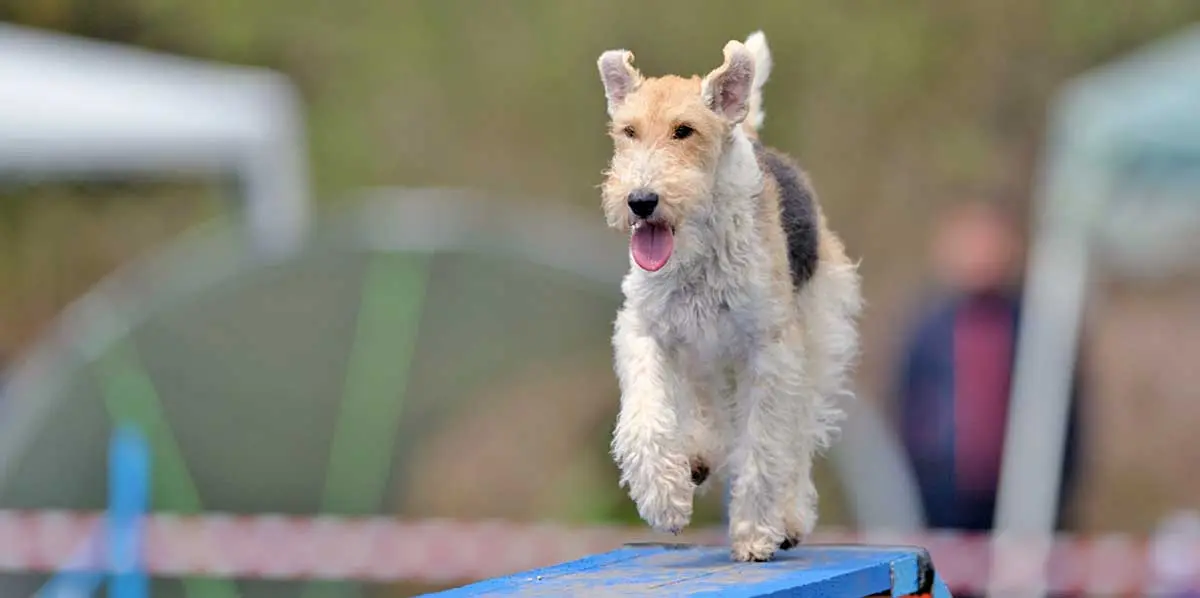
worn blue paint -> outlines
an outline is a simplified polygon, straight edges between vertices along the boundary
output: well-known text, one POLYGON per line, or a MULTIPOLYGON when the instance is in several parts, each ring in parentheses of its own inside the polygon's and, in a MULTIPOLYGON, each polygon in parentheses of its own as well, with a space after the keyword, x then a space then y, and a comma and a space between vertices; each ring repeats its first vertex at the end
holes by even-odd
POLYGON ((892 596, 904 596, 914 594, 919 591, 919 584, 920 566, 918 557, 914 554, 909 554, 892 562, 893 582, 891 590, 892 596))
POLYGON ((479 582, 459 588, 428 595, 443 598, 489 595, 540 596, 725 596, 729 597, 802 596, 818 598, 862 597, 880 593, 898 595, 913 593, 918 590, 921 549, 904 547, 840 546, 809 545, 778 553, 774 561, 766 563, 736 563, 731 561, 727 547, 672 545, 632 546, 550 567, 479 582))

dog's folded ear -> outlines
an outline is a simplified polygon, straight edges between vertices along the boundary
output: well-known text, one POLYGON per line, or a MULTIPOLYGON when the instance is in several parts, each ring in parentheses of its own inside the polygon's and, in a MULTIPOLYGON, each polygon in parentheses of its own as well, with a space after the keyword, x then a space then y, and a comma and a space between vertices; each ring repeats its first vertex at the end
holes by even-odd
POLYGON ((625 100, 629 94, 635 90, 642 81, 642 77, 639 71, 633 67, 634 54, 626 50, 610 50, 601 54, 598 63, 599 70, 604 87, 607 100, 608 113, 611 117, 616 110, 625 100))
POLYGON ((729 41, 724 48, 724 64, 711 72, 703 79, 701 89, 702 99, 707 106, 735 125, 743 121, 747 115, 754 76, 755 65, 753 55, 740 41, 729 41))

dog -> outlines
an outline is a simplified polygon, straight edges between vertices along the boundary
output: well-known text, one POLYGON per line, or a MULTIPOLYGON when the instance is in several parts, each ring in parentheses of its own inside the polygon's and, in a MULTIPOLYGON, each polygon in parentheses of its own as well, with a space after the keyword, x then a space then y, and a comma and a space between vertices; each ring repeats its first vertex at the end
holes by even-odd
POLYGON ((630 235, 630 269, 621 284, 624 300, 614 322, 612 344, 621 400, 611 448, 621 479, 643 520, 656 530, 678 534, 691 520, 694 494, 713 476, 729 480, 728 518, 732 560, 761 563, 804 540, 817 522, 817 492, 812 480, 813 458, 829 445, 843 416, 837 400, 850 393, 847 376, 858 354, 857 320, 862 308, 858 264, 848 259, 843 243, 830 229, 806 173, 786 155, 763 145, 757 136, 764 119, 762 92, 773 62, 762 31, 723 46, 724 63, 703 77, 643 77, 628 50, 605 50, 598 59, 614 153, 600 186, 607 224, 630 235))

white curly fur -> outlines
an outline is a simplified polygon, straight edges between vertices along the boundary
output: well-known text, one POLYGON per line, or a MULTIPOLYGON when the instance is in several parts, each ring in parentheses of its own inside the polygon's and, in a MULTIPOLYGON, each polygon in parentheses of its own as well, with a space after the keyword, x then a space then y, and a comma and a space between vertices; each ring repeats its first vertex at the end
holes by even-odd
POLYGON ((757 31, 747 37, 744 45, 754 58, 755 71, 749 105, 749 111, 746 121, 755 131, 762 128, 765 118, 765 112, 762 106, 762 95, 761 90, 769 78, 772 65, 771 55, 766 40, 765 34, 761 31, 757 31))

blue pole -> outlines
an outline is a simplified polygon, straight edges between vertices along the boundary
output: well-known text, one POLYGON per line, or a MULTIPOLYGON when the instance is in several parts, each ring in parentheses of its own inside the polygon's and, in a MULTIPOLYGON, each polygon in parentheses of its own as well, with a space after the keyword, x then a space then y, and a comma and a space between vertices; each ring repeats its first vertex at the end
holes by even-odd
POLYGON ((109 581, 110 598, 147 598, 147 581, 139 567, 140 547, 139 517, 147 508, 149 489, 149 450, 143 437, 136 428, 124 424, 116 430, 110 440, 109 455, 109 508, 107 520, 101 523, 102 532, 87 539, 65 570, 54 575, 37 594, 37 598, 60 598, 92 595, 104 581, 103 568, 107 567, 113 574, 109 581), (89 569, 85 564, 92 559, 92 554, 107 543, 107 562, 100 563, 101 570, 89 569))
POLYGON ((141 518, 147 509, 149 490, 149 452, 144 437, 134 426, 122 425, 115 432, 111 440, 109 455, 109 505, 107 526, 108 554, 111 577, 109 581, 109 597, 114 598, 148 598, 148 581, 141 566, 141 518))

